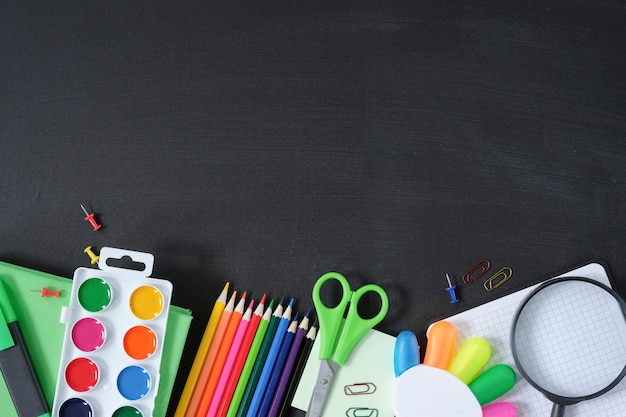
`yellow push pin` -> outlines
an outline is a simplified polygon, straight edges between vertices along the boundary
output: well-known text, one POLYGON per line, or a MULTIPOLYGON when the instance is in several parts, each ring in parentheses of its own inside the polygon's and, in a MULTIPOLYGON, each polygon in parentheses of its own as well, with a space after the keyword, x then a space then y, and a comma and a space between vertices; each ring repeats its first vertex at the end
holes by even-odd
POLYGON ((100 258, 100 257, 93 252, 91 246, 87 246, 84 250, 84 254, 85 253, 90 257, 92 265, 97 264, 100 258))

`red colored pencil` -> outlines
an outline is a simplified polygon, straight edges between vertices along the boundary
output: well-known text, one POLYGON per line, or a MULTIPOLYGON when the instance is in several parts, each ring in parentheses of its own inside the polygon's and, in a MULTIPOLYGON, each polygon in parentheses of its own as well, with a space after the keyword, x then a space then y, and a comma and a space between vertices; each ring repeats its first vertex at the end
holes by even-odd
POLYGON ((262 298, 251 320, 245 335, 237 357, 229 378, 216 415, 218 417, 224 417, 227 413, 240 376, 258 327, 264 311, 265 294, 262 298))

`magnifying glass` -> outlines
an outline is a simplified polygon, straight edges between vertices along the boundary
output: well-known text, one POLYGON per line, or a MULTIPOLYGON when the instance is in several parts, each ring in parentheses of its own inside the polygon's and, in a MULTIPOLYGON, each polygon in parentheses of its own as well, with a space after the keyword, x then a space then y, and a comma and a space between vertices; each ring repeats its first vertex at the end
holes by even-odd
POLYGON ((554 403, 550 417, 563 417, 566 406, 597 397, 607 392, 619 383, 626 374, 626 304, 615 291, 603 284, 587 278, 575 277, 565 277, 548 281, 539 286, 523 300, 514 316, 511 334, 511 345, 514 359, 519 371, 528 382, 554 403))

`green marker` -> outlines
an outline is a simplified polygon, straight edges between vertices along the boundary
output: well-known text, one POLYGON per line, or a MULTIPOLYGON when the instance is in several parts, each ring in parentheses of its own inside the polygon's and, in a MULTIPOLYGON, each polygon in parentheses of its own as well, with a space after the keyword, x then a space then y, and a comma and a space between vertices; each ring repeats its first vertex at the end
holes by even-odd
MULTIPOLYGON (((245 386, 245 390, 239 404, 238 408, 235 408, 236 413, 236 417, 242 417, 246 416, 249 407, 257 384, 272 343, 274 336, 280 320, 283 314, 282 299, 276 310, 272 315, 261 345, 257 355, 250 360, 250 354, 247 360, 242 371, 242 375, 236 389, 237 392, 240 388, 241 379, 246 375, 248 382, 245 386)), ((227 416, 233 417, 235 414, 231 415, 231 409, 233 404, 231 403, 227 416)), ((252 343, 256 343, 256 336, 252 343)))
POLYGON ((17 316, 1 280, 0 281, 0 368, 19 417, 50 417, 50 411, 26 348, 24 340, 17 320, 17 316))

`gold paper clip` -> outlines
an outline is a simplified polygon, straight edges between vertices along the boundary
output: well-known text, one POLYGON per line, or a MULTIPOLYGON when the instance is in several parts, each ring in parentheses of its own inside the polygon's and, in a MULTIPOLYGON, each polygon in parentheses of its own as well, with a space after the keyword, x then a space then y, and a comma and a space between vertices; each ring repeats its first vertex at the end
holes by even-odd
POLYGON ((358 383, 344 386, 344 394, 349 396, 354 395, 362 395, 371 394, 375 392, 376 388, 375 384, 368 382, 358 383))
POLYGON ((350 407, 346 412, 346 416, 349 417, 378 417, 378 411, 379 410, 370 408, 364 407, 350 407))
POLYGON ((503 267, 503 268, 487 280, 484 283, 484 287, 487 291, 491 291, 499 287, 511 277, 513 273, 512 269, 508 267, 503 267), (495 283, 494 282, 499 278, 501 279, 495 283))
POLYGON ((471 284, 479 278, 489 270, 491 265, 489 260, 481 260, 467 271, 462 277, 463 284, 471 284), (480 272, 472 276, 475 272, 479 270, 480 268, 480 272))

